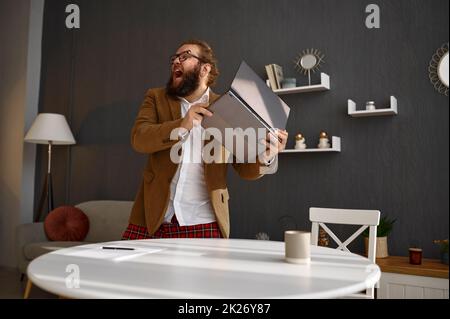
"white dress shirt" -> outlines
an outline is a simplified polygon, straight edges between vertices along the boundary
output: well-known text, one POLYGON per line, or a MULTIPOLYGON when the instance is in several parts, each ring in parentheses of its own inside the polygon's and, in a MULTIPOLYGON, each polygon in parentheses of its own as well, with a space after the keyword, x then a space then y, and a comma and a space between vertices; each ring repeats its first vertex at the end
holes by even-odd
MULTIPOLYGON (((204 175, 204 164, 201 159, 202 149, 202 143, 193 142, 193 135, 201 136, 203 128, 199 125, 195 123, 190 132, 183 138, 182 151, 182 159, 172 180, 170 186, 170 195, 168 207, 165 216, 164 221, 170 223, 174 213, 181 227, 182 226, 210 223, 216 221, 214 212, 206 185, 204 175)), ((196 101, 189 103, 185 98, 180 98, 181 104, 181 115, 184 117, 192 105, 199 103, 205 103, 209 102, 209 87, 202 96, 196 101)))

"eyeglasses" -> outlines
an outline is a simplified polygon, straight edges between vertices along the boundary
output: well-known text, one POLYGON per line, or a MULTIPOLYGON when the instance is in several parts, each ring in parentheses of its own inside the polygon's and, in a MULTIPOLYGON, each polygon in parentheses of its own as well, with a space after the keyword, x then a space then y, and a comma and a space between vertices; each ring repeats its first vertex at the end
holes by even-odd
POLYGON ((175 54, 170 57, 170 64, 172 65, 178 57, 180 63, 181 63, 192 57, 196 58, 197 59, 202 62, 206 62, 205 60, 193 54, 192 54, 190 50, 186 50, 188 51, 184 51, 178 54, 175 54))

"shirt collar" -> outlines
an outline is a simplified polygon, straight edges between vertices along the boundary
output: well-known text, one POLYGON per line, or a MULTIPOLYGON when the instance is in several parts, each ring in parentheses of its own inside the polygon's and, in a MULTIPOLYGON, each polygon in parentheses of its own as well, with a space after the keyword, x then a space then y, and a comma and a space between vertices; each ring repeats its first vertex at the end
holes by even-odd
POLYGON ((193 102, 192 103, 188 101, 184 98, 182 97, 178 97, 182 102, 188 105, 197 104, 195 103, 199 103, 206 97, 204 96, 208 97, 208 101, 209 99, 210 88, 208 86, 207 88, 201 97, 197 100, 193 102))

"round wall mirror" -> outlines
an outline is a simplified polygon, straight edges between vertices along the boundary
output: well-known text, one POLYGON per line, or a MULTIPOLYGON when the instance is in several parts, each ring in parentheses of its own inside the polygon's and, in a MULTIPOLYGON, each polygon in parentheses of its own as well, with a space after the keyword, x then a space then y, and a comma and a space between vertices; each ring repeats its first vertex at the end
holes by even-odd
POLYGON ((430 81, 438 92, 447 96, 448 96, 449 84, 449 42, 440 47, 433 56, 431 60, 428 68, 430 81))
POLYGON ((294 61, 295 69, 301 73, 308 75, 309 85, 311 85, 311 71, 315 72, 315 71, 319 69, 321 65, 324 61, 324 55, 319 50, 315 49, 306 49, 299 54, 294 61))
POLYGON ((302 57, 300 62, 302 67, 307 70, 309 70, 313 68, 316 64, 317 62, 317 58, 313 55, 312 55, 309 54, 302 57))
POLYGON ((448 88, 449 86, 449 52, 447 52, 440 61, 438 69, 438 75, 441 82, 448 88))

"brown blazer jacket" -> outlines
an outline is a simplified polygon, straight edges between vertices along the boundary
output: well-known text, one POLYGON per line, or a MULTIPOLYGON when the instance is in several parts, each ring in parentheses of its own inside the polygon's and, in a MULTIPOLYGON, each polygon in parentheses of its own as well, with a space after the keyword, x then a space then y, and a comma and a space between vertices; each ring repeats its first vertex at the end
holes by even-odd
MULTIPOLYGON (((181 105, 179 100, 168 95, 165 88, 149 89, 140 109, 131 132, 131 143, 134 150, 141 153, 149 154, 148 160, 143 173, 143 179, 136 196, 129 220, 130 223, 147 227, 149 234, 153 235, 163 222, 168 205, 170 193, 170 183, 177 170, 178 165, 170 160, 170 149, 178 141, 170 140, 170 134, 172 130, 181 126, 181 105)), ((228 238, 230 232, 229 211, 228 202, 229 196, 226 179, 228 163, 224 162, 204 163, 204 173, 206 185, 210 196, 212 205, 219 227, 224 238, 228 238)), ((252 180, 261 177, 260 170, 261 165, 258 161, 254 163, 231 163, 241 178, 252 180)), ((210 103, 216 101, 220 97, 210 90, 210 103)))

